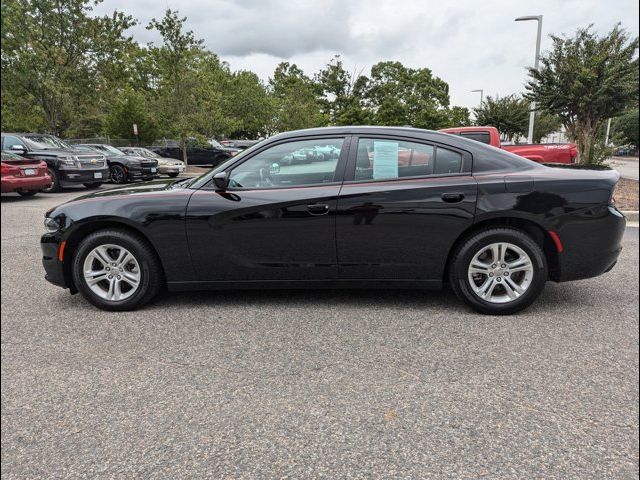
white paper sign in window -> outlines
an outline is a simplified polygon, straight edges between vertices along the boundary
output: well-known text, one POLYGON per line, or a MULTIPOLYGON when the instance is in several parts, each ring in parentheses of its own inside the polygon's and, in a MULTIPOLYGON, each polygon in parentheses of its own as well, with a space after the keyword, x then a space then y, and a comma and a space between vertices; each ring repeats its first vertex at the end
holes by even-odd
POLYGON ((397 142, 383 141, 374 141, 373 170, 373 179, 379 179, 398 178, 398 148, 399 144, 397 142))

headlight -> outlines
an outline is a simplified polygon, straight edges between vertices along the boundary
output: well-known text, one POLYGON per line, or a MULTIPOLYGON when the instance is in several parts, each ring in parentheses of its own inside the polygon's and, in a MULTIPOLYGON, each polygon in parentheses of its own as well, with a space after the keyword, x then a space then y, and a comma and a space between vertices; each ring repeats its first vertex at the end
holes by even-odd
POLYGON ((50 217, 45 217, 44 224, 45 228, 47 232, 54 233, 60 230, 62 228, 61 227, 60 223, 56 220, 50 217))
POLYGON ((64 157, 59 157, 58 159, 60 163, 60 169, 79 168, 76 158, 72 156, 62 156, 64 157))

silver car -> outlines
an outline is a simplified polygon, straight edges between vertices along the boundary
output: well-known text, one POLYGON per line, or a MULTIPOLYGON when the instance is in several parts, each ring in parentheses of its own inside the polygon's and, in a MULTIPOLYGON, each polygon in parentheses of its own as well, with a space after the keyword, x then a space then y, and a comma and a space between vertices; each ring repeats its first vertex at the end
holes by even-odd
POLYGON ((147 158, 151 158, 158 161, 158 172, 162 175, 167 175, 170 177, 176 177, 181 173, 185 171, 185 163, 176 159, 164 157, 148 149, 140 147, 122 147, 118 149, 129 155, 134 155, 147 158))

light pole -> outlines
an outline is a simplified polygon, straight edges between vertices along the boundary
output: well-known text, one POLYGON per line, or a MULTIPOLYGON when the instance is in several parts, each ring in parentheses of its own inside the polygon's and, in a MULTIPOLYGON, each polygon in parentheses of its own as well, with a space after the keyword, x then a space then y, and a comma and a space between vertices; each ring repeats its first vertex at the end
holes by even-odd
POLYGON ((479 92, 480 94, 480 107, 482 107, 483 101, 483 89, 477 89, 470 91, 474 93, 479 92))
MULTIPOLYGON (((534 20, 538 22, 536 48, 534 67, 535 70, 538 70, 539 62, 540 48, 542 28, 542 22, 543 16, 539 15, 537 16, 524 16, 516 18, 515 21, 530 21, 534 20)), ((531 102, 528 135, 527 143, 533 143, 533 135, 535 118, 535 114, 536 106, 535 102, 531 102)))

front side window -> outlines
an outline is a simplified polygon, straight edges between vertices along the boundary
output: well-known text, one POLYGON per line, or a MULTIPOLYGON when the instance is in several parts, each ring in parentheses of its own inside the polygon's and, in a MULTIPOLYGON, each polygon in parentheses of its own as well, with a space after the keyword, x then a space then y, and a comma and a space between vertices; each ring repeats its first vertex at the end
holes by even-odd
POLYGON ((11 150, 11 146, 17 145, 21 147, 24 147, 24 145, 17 137, 8 135, 2 138, 3 142, 2 149, 5 150, 11 150))
POLYGON ((355 181, 376 180, 391 180, 406 177, 417 177, 438 174, 459 173, 462 165, 462 157, 460 153, 426 144, 388 139, 363 138, 359 140, 356 160, 355 181))
POLYGON ((233 188, 272 188, 294 186, 314 185, 334 182, 337 165, 344 139, 340 138, 324 139, 294 141, 274 146, 255 155, 231 171, 229 186, 233 188))

